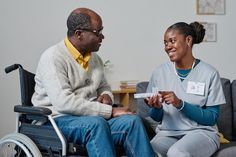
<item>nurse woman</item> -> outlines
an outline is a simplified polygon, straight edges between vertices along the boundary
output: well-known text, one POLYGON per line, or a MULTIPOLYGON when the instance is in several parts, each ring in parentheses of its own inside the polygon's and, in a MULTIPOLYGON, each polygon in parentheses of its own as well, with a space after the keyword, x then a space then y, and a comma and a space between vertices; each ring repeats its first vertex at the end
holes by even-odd
POLYGON ((156 136, 150 141, 155 152, 163 156, 174 157, 210 157, 219 147, 219 136, 216 127, 216 123, 219 116, 219 109, 220 105, 225 103, 225 99, 218 71, 212 66, 194 56, 192 51, 194 45, 202 42, 205 34, 205 30, 202 24, 195 22, 189 24, 182 22, 178 22, 169 27, 164 34, 164 44, 166 53, 170 60, 156 68, 153 72, 146 92, 157 92, 154 96, 145 99, 146 104, 152 107, 150 115, 153 119, 159 122, 156 128, 156 136))

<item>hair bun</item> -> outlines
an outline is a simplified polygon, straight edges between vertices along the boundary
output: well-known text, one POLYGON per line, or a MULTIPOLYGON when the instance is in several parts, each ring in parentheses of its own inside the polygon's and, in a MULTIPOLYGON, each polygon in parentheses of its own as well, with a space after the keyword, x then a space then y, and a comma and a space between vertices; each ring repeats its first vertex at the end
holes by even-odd
POLYGON ((197 44, 202 42, 205 35, 205 30, 204 26, 200 23, 195 21, 195 22, 190 23, 189 25, 191 26, 195 33, 196 37, 194 41, 192 41, 196 44, 197 44))

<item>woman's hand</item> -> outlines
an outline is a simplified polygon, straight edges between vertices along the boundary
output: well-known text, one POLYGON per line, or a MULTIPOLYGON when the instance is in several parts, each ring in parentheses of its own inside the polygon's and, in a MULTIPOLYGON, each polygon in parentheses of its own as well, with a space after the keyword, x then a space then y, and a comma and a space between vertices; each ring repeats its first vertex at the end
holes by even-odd
POLYGON ((173 91, 159 91, 159 92, 162 97, 163 102, 165 102, 167 104, 171 104, 177 108, 179 108, 182 103, 182 100, 177 97, 173 91))
POLYGON ((144 98, 145 103, 149 105, 149 106, 154 108, 158 108, 158 109, 162 107, 162 101, 163 103, 162 99, 162 95, 160 94, 156 94, 156 95, 149 97, 145 99, 144 98))

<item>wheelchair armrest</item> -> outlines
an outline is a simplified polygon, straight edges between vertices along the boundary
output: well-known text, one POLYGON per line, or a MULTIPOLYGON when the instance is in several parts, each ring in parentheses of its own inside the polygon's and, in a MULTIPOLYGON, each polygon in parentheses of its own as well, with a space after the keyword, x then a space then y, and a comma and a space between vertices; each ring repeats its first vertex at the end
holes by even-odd
POLYGON ((30 114, 35 115, 45 116, 53 114, 52 113, 52 111, 50 109, 42 107, 31 106, 27 106, 18 105, 14 106, 14 111, 20 113, 30 114))

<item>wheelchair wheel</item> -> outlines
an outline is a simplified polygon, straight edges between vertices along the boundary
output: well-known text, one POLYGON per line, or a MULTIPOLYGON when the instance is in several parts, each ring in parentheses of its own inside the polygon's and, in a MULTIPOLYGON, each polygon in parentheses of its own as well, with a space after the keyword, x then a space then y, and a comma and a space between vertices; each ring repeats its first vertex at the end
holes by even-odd
POLYGON ((38 148, 32 140, 28 137, 22 134, 18 133, 12 133, 3 137, 0 141, 0 156, 3 157, 42 157, 42 156, 38 148))

